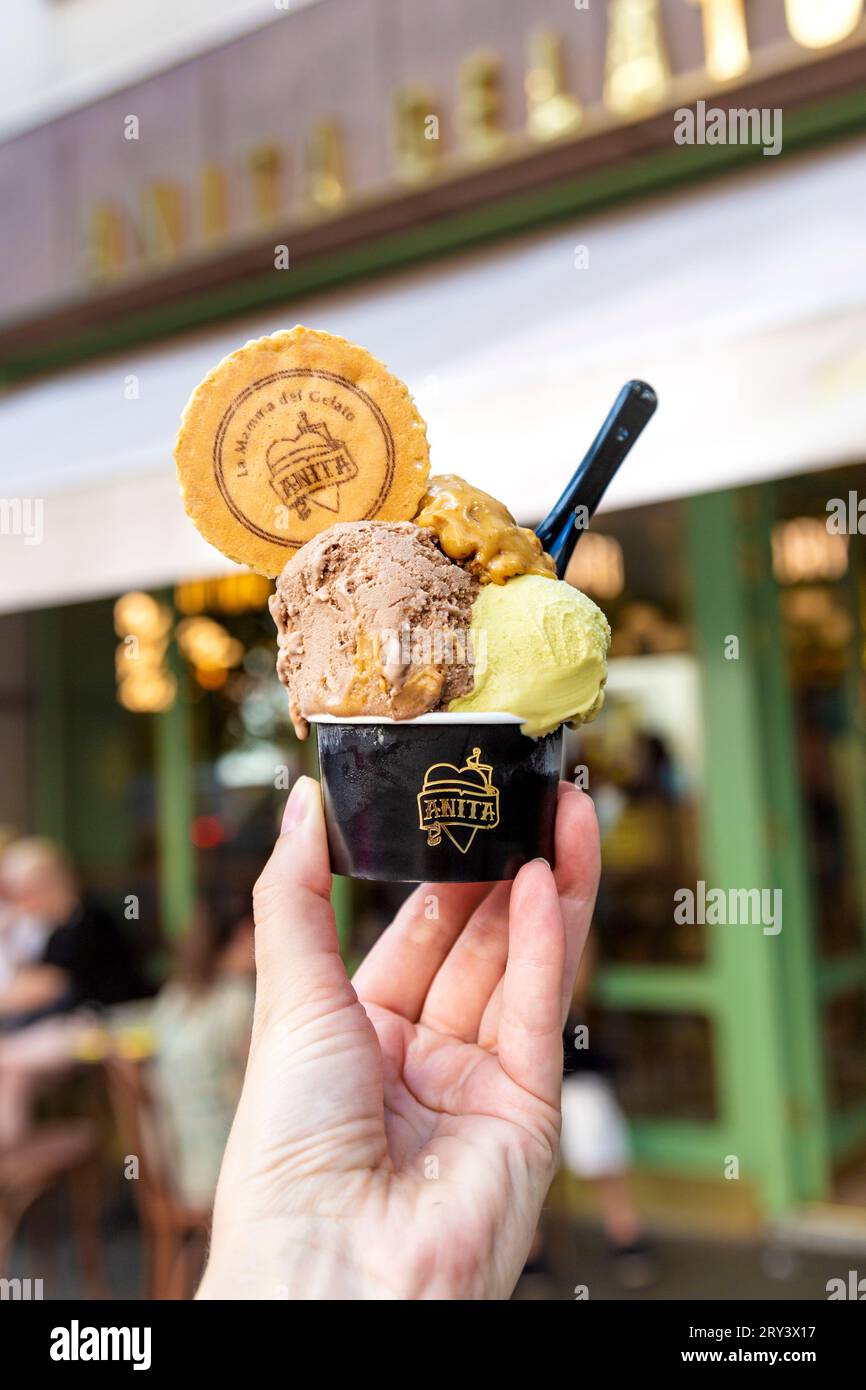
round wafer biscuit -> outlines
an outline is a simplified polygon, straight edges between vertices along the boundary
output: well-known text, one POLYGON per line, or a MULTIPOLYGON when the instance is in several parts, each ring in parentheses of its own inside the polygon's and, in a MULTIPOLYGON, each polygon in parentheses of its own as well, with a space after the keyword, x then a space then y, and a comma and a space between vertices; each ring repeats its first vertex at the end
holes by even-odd
POLYGON ((225 358, 195 390, 184 412, 175 451, 180 489, 186 510, 203 536, 226 556, 273 577, 300 546, 336 521, 412 519, 425 489, 430 465, 426 429, 405 386, 368 352, 339 337, 300 326, 250 342, 225 358))

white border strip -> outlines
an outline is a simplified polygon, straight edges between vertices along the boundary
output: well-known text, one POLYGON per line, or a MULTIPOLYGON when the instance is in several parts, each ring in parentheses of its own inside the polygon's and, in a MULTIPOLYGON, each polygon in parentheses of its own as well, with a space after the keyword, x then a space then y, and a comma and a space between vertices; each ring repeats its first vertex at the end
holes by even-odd
POLYGON ((442 712, 444 713, 429 713, 411 720, 396 720, 386 717, 364 716, 336 716, 328 714, 316 714, 304 716, 312 724, 344 724, 395 725, 403 726, 412 725, 433 725, 437 724, 466 725, 522 724, 526 721, 524 716, 507 713, 464 714, 442 712))

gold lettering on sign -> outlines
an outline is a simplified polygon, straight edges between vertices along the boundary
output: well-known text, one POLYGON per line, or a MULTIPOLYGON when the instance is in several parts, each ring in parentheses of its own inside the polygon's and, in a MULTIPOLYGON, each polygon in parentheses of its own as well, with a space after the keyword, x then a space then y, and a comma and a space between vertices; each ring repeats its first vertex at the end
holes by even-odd
POLYGON ((529 133, 537 140, 554 139, 572 134, 581 125, 582 109, 579 101, 566 90, 563 42, 557 34, 549 30, 538 30, 530 35, 529 46, 530 65, 525 80, 529 133))
POLYGON ((786 0, 786 17, 789 30, 796 43, 809 48, 823 48, 842 41, 852 33, 863 16, 864 0, 786 0))
POLYGON ((440 139, 439 118, 432 94, 427 89, 417 86, 399 89, 395 95, 393 137, 395 159, 399 176, 408 182, 418 182, 430 177, 435 173, 439 160, 440 139))
POLYGON ((229 229, 229 205, 228 182, 225 171, 219 165, 208 164, 201 171, 202 229, 204 241, 211 246, 218 244, 225 240, 229 229))
POLYGON ((703 13, 705 64, 708 74, 717 81, 729 81, 745 73, 751 64, 745 9, 745 0, 689 0, 693 5, 700 5, 703 13))
POLYGON ((500 153, 507 139, 502 126, 502 66, 498 57, 490 53, 479 53, 470 56, 461 65, 459 83, 460 90, 459 115, 463 151, 471 157, 480 160, 494 158, 500 153))
POLYGON ((185 237, 185 222, 182 190, 176 184, 160 181, 146 185, 143 195, 143 255, 146 262, 162 263, 174 261, 183 249, 185 237))
POLYGON ((120 209, 109 203, 99 203, 92 208, 89 220, 88 251, 88 262, 91 279, 97 282, 110 281, 122 275, 126 267, 127 249, 123 215, 120 209))
POLYGON ((282 184, 284 165, 282 150, 277 146, 269 144, 257 147, 250 151, 247 160, 251 183, 253 217, 258 226, 267 227, 277 220, 282 210, 282 184))
POLYGON ((609 0, 608 38, 605 65, 604 100, 611 111, 624 118, 636 117, 660 105, 667 91, 669 76, 669 65, 661 24, 660 0, 609 0))
POLYGON ((332 211, 340 207, 346 200, 347 188, 343 142, 341 131, 335 122, 325 119, 314 126, 307 147, 307 199, 312 206, 323 211, 332 211))

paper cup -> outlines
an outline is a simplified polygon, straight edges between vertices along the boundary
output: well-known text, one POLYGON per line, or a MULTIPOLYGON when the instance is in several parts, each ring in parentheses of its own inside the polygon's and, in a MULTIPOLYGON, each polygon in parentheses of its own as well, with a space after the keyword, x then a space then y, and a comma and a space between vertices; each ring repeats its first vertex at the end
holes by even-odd
POLYGON ((553 865, 555 812, 562 759, 562 730, 534 740, 521 733, 519 717, 502 714, 475 716, 432 714, 410 721, 314 716, 332 871, 349 877, 382 881, 480 882, 513 878, 522 864, 541 856, 553 865))

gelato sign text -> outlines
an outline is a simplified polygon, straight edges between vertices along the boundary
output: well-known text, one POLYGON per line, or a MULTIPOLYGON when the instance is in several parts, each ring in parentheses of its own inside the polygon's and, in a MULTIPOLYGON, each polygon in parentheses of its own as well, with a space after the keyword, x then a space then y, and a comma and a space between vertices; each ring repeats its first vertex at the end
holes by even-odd
MULTIPOLYGON (((584 11, 593 8, 584 0, 576 0, 571 18, 554 29, 539 23, 529 2, 524 15, 502 18, 501 41, 509 56, 501 56, 466 23, 466 52, 454 74, 430 56, 429 77, 409 85, 396 73, 392 91, 381 96, 371 87, 369 102, 388 101, 389 112, 370 112, 362 128, 392 131, 391 146, 359 161, 353 131, 357 115, 330 101, 328 113, 291 114, 301 130, 299 149, 245 132, 242 146, 229 156, 216 151, 186 179, 168 178, 161 167, 134 187, 118 187, 118 165, 104 171, 105 195, 90 199, 86 219, 86 264, 93 283, 105 284, 207 252, 279 225, 302 224, 312 216, 340 216, 356 201, 448 175, 450 160, 464 174, 467 163, 494 164, 543 142, 592 136, 600 125, 634 120, 661 110, 685 77, 693 75, 701 85, 734 82, 749 73, 753 63, 752 35, 778 13, 775 0, 687 0, 701 11, 703 32, 702 66, 697 66, 687 43, 669 43, 669 36, 682 25, 690 41, 694 23, 684 4, 665 0, 608 0, 606 32, 595 60, 604 73, 602 104, 590 120, 575 75, 578 53, 599 42, 584 11), (528 26, 516 38, 525 55, 520 76, 525 93, 524 128, 514 128, 514 25, 528 26), (456 78, 456 109, 446 111, 440 95, 456 78)), ((789 41, 809 50, 825 50, 849 39, 863 18, 865 0, 785 0, 784 21, 789 41)), ((130 88, 122 130, 123 139, 139 142, 146 163, 148 122, 136 114, 137 88, 130 88)), ((289 45, 307 22, 303 9, 267 29, 273 46, 289 45)), ((283 120, 284 91, 274 92, 270 126, 283 120)), ((779 132, 759 132, 766 153, 778 153, 779 132)), ((720 142, 718 120, 706 129, 706 143, 734 143, 730 132, 720 142)), ((243 39, 224 50, 244 64, 243 39)), ((782 34, 755 47, 759 55, 778 47, 782 34)), ((197 63, 183 68, 183 83, 198 81, 197 63)))

